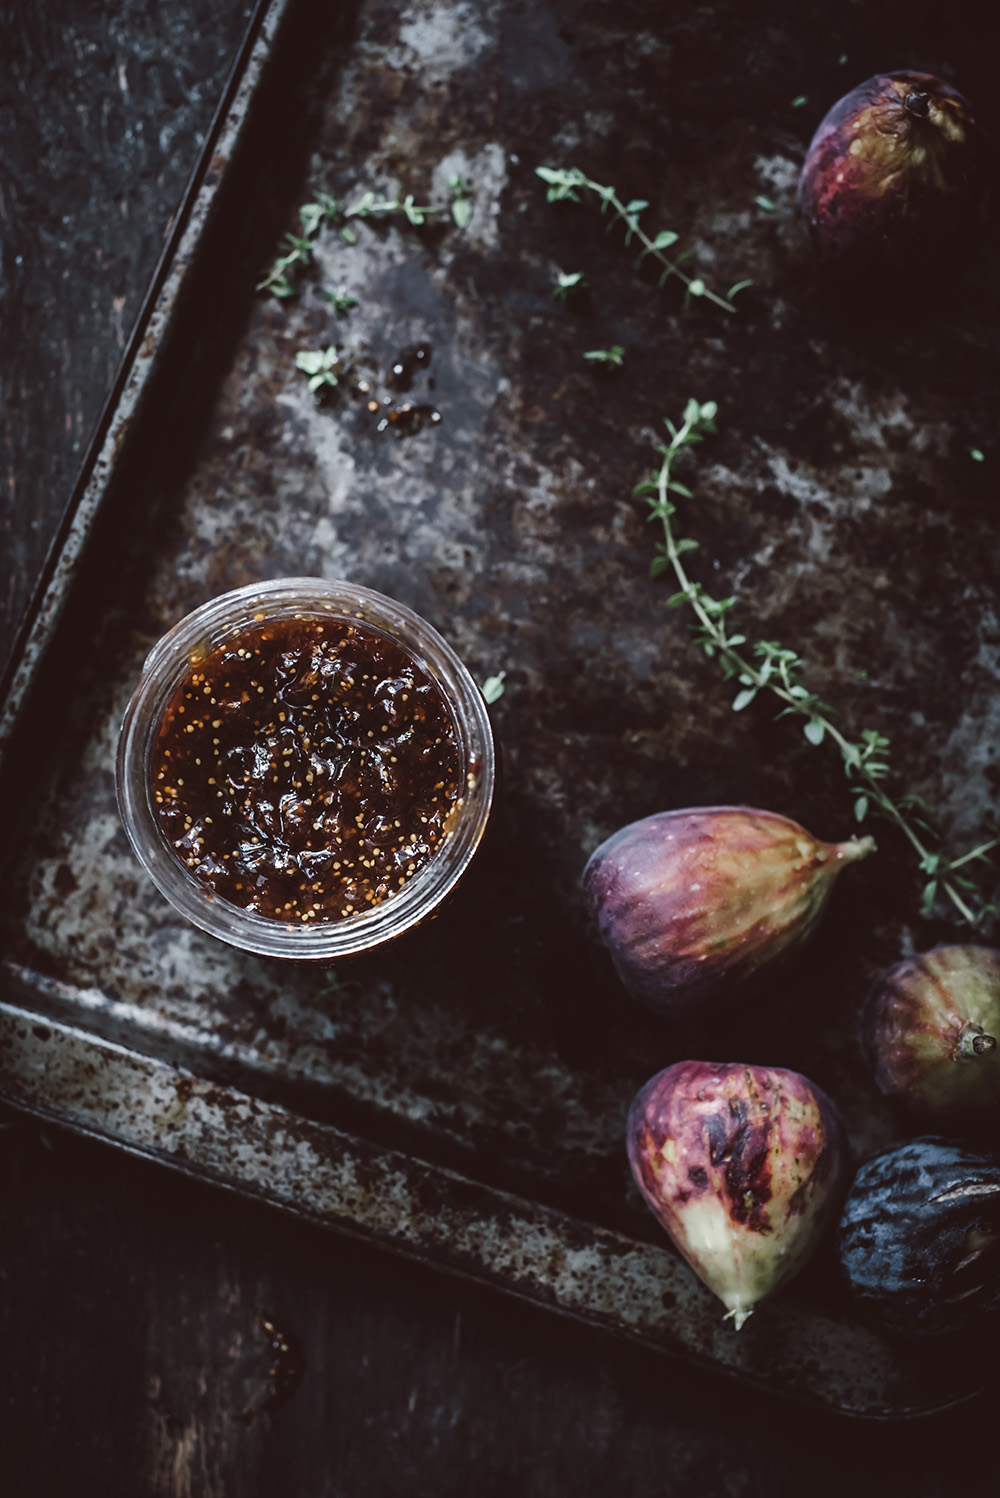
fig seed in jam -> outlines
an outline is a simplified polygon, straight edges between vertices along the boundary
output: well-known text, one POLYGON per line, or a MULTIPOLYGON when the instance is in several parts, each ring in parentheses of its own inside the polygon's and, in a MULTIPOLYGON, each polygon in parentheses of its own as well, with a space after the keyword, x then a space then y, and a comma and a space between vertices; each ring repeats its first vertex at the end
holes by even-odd
POLYGON ((247 628, 191 666, 163 714, 151 759, 151 791, 162 836, 198 881, 235 906, 290 924, 338 921, 362 912, 397 893, 443 844, 464 793, 463 759, 455 723, 440 687, 403 646, 370 624, 350 619, 276 618, 247 628))

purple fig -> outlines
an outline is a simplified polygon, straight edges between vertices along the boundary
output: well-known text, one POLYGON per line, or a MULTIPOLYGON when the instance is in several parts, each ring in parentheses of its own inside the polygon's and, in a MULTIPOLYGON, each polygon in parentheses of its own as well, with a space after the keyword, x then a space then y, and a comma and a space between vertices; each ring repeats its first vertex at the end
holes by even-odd
POLYGON ((814 929, 840 869, 874 849, 870 836, 834 845, 818 841, 795 822, 774 813, 742 807, 705 807, 659 813, 628 825, 609 837, 592 855, 583 874, 584 898, 623 983, 631 995, 661 1012, 677 1012, 705 999, 715 999, 801 944, 814 929))
POLYGON ((985 220, 991 168, 988 146, 966 98, 950 85, 927 73, 900 71, 871 77, 838 101, 821 122, 811 142, 800 179, 799 197, 814 243, 830 269, 855 275, 920 268, 964 249, 973 233, 985 220))
POLYGON ((639 1091, 631 1107, 627 1129, 628 1152, 633 1173, 647 1203, 691 1268, 720 1299, 739 1330, 759 1301, 787 1282, 805 1263, 837 1211, 847 1182, 845 1134, 836 1109, 827 1096, 800 1074, 781 1068, 685 1061, 662 1070, 639 1091))
POLYGON ((862 1017, 862 1041, 880 1090, 927 1124, 959 1126, 998 1123, 1000 1113, 1000 951, 970 944, 938 947, 918 957, 903 961, 878 976, 867 998, 862 1017))

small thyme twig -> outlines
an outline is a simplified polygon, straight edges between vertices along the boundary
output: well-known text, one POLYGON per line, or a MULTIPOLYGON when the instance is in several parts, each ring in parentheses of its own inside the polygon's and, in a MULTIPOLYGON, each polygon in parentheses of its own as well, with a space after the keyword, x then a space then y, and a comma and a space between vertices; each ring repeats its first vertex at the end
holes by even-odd
POLYGON ((574 272, 570 273, 559 271, 552 293, 553 298, 564 302, 568 300, 571 294, 585 289, 587 284, 583 272, 574 272))
POLYGON ((578 169, 557 169, 539 166, 535 172, 547 185, 548 202, 567 201, 580 202, 579 189, 589 190, 600 199, 602 213, 612 211, 612 221, 619 218, 625 225, 625 243, 627 247, 635 237, 642 247, 639 257, 640 264, 649 254, 662 266, 661 285, 671 276, 677 276, 686 287, 686 301, 692 298, 704 298, 730 313, 735 311, 732 299, 741 290, 752 283, 745 280, 736 284, 724 298, 711 291, 700 277, 691 277, 681 269, 680 262, 689 257, 691 252, 683 252, 671 260, 664 252, 675 244, 679 237, 674 231, 663 230, 651 238, 640 225, 639 216, 650 205, 646 200, 634 199, 626 204, 621 201, 613 187, 595 182, 578 169))
POLYGON ((779 717, 789 714, 804 718, 803 735, 816 747, 828 737, 838 749, 855 796, 854 811, 859 823, 872 811, 893 822, 909 842, 927 879, 923 892, 924 911, 929 914, 939 891, 948 898, 963 921, 975 926, 996 908, 985 902, 975 883, 957 871, 972 862, 984 859, 1000 842, 994 838, 951 860, 928 845, 938 837, 921 814, 925 807, 920 797, 909 795, 893 800, 883 784, 889 774, 888 739, 874 730, 864 729, 859 740, 853 742, 833 723, 834 710, 803 686, 799 678, 803 665, 799 655, 773 641, 759 641, 748 652, 746 635, 730 631, 727 616, 736 599, 716 599, 688 575, 682 557, 698 549, 697 541, 676 536, 671 520, 677 511, 670 494, 693 499, 691 491, 671 475, 677 453, 715 431, 716 402, 687 402, 680 428, 667 419, 670 442, 656 445, 662 461, 657 473, 637 486, 634 493, 647 497, 651 518, 661 520, 664 536, 650 569, 653 576, 671 571, 680 590, 668 600, 668 607, 691 606, 698 621, 696 636, 707 656, 718 659, 726 679, 736 679, 740 688, 733 702, 734 711, 742 711, 765 688, 784 705, 779 717))
POLYGON ((317 395, 329 388, 336 388, 339 383, 338 371, 342 369, 342 361, 336 346, 331 346, 321 350, 299 350, 295 356, 295 364, 298 369, 309 376, 308 385, 309 390, 317 395))
POLYGON ((444 211, 434 206, 417 204, 412 194, 387 198, 368 190, 351 206, 345 208, 330 194, 317 194, 315 200, 301 205, 298 211, 301 227, 299 235, 288 233, 281 242, 283 253, 276 259, 268 273, 256 286, 255 290, 267 292, 279 299, 287 299, 297 294, 289 273, 311 262, 316 238, 323 224, 329 222, 346 242, 355 244, 357 237, 348 221, 357 218, 387 217, 396 214, 402 215, 412 225, 421 226, 429 216, 444 211))
POLYGON ((613 367, 621 367, 624 361, 625 348, 620 345, 613 345, 607 349, 586 351, 583 355, 584 359, 592 362, 604 364, 613 367))
POLYGON ((357 305, 357 298, 342 290, 336 292, 324 288, 322 295, 330 302, 335 315, 339 318, 346 315, 349 311, 357 305))

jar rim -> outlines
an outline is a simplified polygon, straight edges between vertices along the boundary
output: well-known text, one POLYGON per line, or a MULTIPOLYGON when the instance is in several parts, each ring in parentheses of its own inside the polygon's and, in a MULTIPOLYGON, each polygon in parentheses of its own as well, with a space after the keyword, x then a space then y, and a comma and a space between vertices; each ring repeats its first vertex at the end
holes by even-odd
POLYGON ((396 599, 346 580, 295 577, 248 584, 213 598, 180 619, 150 650, 121 724, 116 761, 116 787, 121 820, 140 864, 169 903, 197 927, 241 949, 258 955, 329 962, 371 949, 408 931, 440 907, 467 869, 482 841, 491 811, 496 779, 496 757, 492 729, 482 694, 457 653, 427 621, 396 599), (225 642, 265 619, 298 617, 358 620, 387 634, 414 657, 435 682, 447 702, 462 750, 466 782, 461 813, 441 845, 403 887, 367 910, 333 921, 293 925, 236 906, 214 893, 191 873, 164 838, 153 807, 149 766, 163 712, 192 664, 225 642))

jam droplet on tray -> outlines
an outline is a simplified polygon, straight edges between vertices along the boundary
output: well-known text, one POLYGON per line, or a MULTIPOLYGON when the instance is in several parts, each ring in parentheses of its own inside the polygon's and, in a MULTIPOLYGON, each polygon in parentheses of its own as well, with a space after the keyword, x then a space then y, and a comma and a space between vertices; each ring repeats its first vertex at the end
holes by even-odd
POLYGON ((454 721, 442 690, 406 648, 370 624, 333 617, 275 619, 246 629, 192 665, 163 714, 151 761, 151 792, 162 835, 196 880, 231 904, 289 924, 309 924, 347 919, 395 895, 447 840, 450 818, 461 804, 463 757, 454 721))

